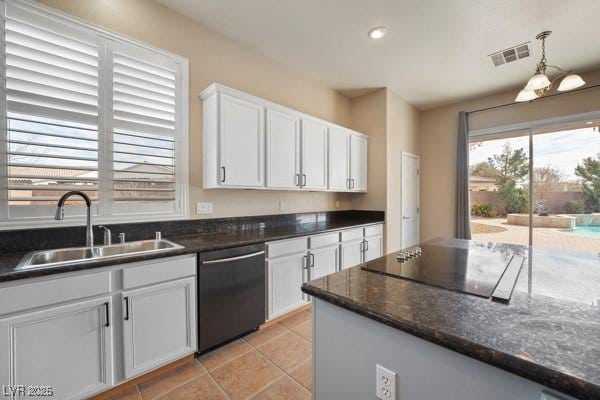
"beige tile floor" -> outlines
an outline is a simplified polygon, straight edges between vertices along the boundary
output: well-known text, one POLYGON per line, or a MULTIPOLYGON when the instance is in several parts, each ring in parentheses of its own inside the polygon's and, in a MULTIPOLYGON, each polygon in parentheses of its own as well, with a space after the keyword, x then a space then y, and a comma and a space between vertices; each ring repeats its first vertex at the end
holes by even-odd
POLYGON ((312 382, 312 327, 311 310, 308 309, 267 327, 185 364, 166 371, 127 390, 114 396, 109 400, 189 400, 273 400, 277 399, 296 400, 307 400, 311 398, 312 382))

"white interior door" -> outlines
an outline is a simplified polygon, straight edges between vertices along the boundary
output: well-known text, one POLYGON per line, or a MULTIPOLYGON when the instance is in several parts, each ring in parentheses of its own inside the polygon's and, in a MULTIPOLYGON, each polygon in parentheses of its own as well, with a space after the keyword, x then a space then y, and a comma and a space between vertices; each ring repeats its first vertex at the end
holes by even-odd
POLYGON ((401 193, 402 203, 401 207, 402 213, 402 248, 406 248, 418 244, 419 240, 419 214, 420 210, 419 201, 419 178, 420 174, 419 167, 419 157, 410 153, 402 152, 402 174, 401 193))
POLYGON ((277 110, 267 109, 266 126, 267 148, 267 187, 273 188, 290 189, 298 189, 300 181, 299 174, 299 155, 300 151, 299 144, 299 119, 295 115, 277 110))

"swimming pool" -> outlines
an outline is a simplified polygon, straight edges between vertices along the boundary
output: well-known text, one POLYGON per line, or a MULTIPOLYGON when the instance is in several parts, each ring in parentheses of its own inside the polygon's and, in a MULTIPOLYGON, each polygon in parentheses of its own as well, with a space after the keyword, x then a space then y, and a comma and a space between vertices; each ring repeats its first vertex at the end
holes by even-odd
POLYGON ((577 226, 573 229, 562 230, 565 232, 581 236, 591 237, 596 238, 600 238, 600 225, 585 225, 581 226, 577 226))

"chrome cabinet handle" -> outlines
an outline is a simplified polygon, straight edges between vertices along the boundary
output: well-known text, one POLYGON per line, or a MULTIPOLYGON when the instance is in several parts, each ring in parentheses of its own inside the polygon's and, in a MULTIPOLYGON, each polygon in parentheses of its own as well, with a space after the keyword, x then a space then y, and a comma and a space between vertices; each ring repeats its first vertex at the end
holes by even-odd
POLYGON ((355 180, 353 177, 351 180, 351 189, 353 190, 355 187, 355 180))
POLYGON ((310 257, 310 267, 313 268, 314 268, 315 264, 315 260, 314 255, 313 253, 309 253, 310 257))
POLYGON ((364 253, 364 240, 360 242, 360 246, 359 246, 361 254, 363 251, 364 253))
POLYGON ((309 256, 305 255, 303 257, 303 269, 306 270, 309 268, 308 261, 308 257, 309 256))
POLYGON ((301 187, 300 186, 300 174, 295 174, 295 186, 301 187))
POLYGON ((105 308, 105 327, 109 327, 110 325, 109 305, 109 302, 105 302, 104 304, 105 308))
POLYGON ((125 315, 124 320, 129 320, 129 298, 127 295, 125 298, 124 296, 125 308, 125 315))
POLYGON ((226 180, 226 168, 225 166, 221 166, 222 173, 222 177, 221 181, 223 184, 226 180))
POLYGON ((306 186, 306 182, 307 178, 306 179, 306 174, 302 174, 303 180, 302 187, 306 186))
POLYGON ((369 243, 366 239, 364 242, 365 244, 365 251, 368 251, 369 247, 369 243))

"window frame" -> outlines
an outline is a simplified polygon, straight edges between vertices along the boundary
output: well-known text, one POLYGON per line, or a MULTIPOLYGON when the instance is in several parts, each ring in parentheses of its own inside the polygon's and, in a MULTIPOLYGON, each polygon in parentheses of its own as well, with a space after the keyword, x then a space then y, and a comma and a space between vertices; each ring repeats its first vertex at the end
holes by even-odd
MULTIPOLYGON (((20 228, 57 227, 56 221, 52 218, 54 206, 33 206, 45 216, 10 217, 8 201, 7 137, 6 76, 5 41, 6 32, 5 25, 6 8, 8 4, 56 21, 61 24, 69 24, 69 29, 78 30, 95 36, 99 46, 98 103, 98 201, 92 208, 95 223, 115 223, 169 220, 185 218, 189 218, 189 162, 188 158, 189 140, 189 60, 183 57, 114 32, 109 31, 78 18, 43 5, 23 0, 0 0, 1 35, 0 40, 0 114, 0 166, 0 230, 20 228), (176 124, 174 141, 175 151, 175 201, 143 204, 117 204, 111 200, 113 193, 113 181, 105 171, 112 168, 112 139, 113 47, 131 47, 131 54, 142 53, 149 57, 155 55, 163 59, 167 58, 177 66, 175 96, 176 102, 175 106, 176 124)), ((85 222, 85 212, 81 206, 74 206, 72 210, 67 210, 62 226, 80 225, 85 222)))

